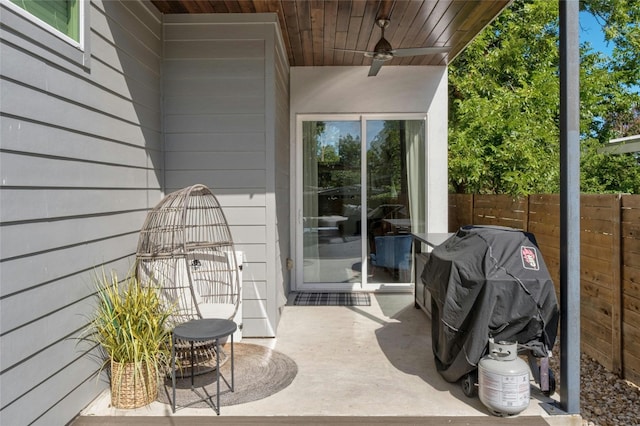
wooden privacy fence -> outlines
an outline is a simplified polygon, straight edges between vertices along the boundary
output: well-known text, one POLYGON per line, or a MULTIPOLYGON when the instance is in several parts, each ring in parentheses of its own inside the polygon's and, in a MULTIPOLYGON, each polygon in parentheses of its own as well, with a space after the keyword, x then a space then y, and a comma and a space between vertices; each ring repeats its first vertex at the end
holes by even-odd
MULTIPOLYGON (((608 369, 635 383, 640 385, 640 195, 621 195, 617 194, 595 195, 583 194, 581 198, 580 212, 581 216, 580 252, 581 266, 581 349, 608 369)), ((466 225, 495 225, 512 227, 533 233, 559 293, 560 271, 560 199, 557 194, 534 195, 516 198, 506 195, 449 194, 449 231, 454 232, 460 227, 466 225)))

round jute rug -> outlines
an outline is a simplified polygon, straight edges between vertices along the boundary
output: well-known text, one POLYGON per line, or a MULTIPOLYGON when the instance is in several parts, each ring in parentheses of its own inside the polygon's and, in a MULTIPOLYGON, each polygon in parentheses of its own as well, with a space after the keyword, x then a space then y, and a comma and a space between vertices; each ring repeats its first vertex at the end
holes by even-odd
MULTIPOLYGON (((297 364, 290 358, 282 353, 260 345, 245 343, 235 343, 234 348, 235 380, 235 391, 231 393, 222 377, 220 385, 220 401, 221 407, 245 403, 265 398, 278 392, 287 387, 294 379, 298 371, 297 364)), ((191 377, 176 378, 176 407, 190 406, 197 408, 205 408, 209 406, 207 402, 194 402, 205 396, 212 396, 215 403, 216 389, 216 375, 214 371, 194 376, 194 387, 197 393, 191 390, 191 377)), ((169 404, 172 398, 172 387, 171 378, 169 377, 159 384, 158 401, 169 404)), ((231 363, 228 359, 221 368, 221 374, 230 384, 231 380, 231 363)), ((227 344, 224 348, 228 355, 230 348, 227 344)))

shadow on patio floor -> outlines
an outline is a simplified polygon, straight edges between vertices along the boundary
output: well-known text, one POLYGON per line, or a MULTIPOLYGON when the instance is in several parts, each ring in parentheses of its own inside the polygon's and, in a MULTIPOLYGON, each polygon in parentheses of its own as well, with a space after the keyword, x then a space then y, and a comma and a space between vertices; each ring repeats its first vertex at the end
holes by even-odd
MULTIPOLYGON (((549 417, 540 404, 551 400, 532 387, 530 406, 516 418, 504 419, 491 416, 478 398, 465 397, 459 384, 446 382, 436 370, 431 349, 430 320, 424 312, 415 308, 411 294, 375 294, 370 306, 285 306, 276 339, 243 339, 243 342, 261 344, 275 349, 293 359, 298 367, 298 373, 292 383, 280 392, 263 399, 242 404, 222 407, 220 421, 231 424, 254 424, 275 422, 279 424, 326 423, 369 424, 404 423, 441 424, 491 424, 506 422, 522 425, 537 424, 580 424, 579 417, 559 416, 549 417), (277 418, 287 416, 288 423, 277 418), (249 416, 264 416, 257 420, 249 416)), ((172 415, 168 405, 155 402, 149 407, 133 410, 116 410, 108 407, 108 396, 97 400, 81 414, 88 416, 135 416, 135 424, 183 424, 179 417, 216 415, 211 408, 187 408, 172 415), (175 423, 161 423, 157 417, 153 423, 138 423, 138 417, 171 416, 175 423)), ((83 418, 73 425, 80 426, 97 423, 82 423, 83 418)), ((130 424, 126 423, 98 423, 103 424, 130 424)), ((195 421, 187 424, 201 424, 195 421)))

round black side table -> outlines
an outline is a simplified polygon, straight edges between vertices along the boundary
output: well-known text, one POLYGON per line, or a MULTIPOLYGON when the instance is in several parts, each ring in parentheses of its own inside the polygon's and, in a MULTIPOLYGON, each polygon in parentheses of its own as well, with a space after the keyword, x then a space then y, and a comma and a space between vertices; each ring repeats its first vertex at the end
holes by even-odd
POLYGON ((189 406, 199 402, 206 401, 210 402, 214 409, 217 415, 220 415, 220 380, 221 376, 219 359, 220 349, 220 339, 230 336, 231 348, 231 384, 224 379, 229 389, 234 392, 234 347, 233 334, 237 328, 236 323, 230 320, 222 319, 196 319, 177 325, 173 332, 173 340, 171 360, 172 370, 172 389, 173 393, 172 406, 173 414, 176 410, 176 374, 175 351, 175 343, 176 339, 184 340, 190 343, 191 347, 191 389, 202 398, 187 405, 189 406), (193 365, 194 357, 194 342, 215 341, 216 349, 216 381, 217 385, 216 404, 213 404, 212 397, 202 397, 194 388, 194 369, 193 365))

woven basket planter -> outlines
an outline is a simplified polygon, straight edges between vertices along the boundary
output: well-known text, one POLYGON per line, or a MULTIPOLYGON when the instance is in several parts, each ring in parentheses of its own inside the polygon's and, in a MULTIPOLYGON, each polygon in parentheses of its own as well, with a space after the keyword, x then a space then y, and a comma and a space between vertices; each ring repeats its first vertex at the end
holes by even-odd
POLYGON ((157 374, 153 367, 149 366, 145 363, 140 364, 130 363, 121 363, 111 360, 111 403, 113 407, 118 408, 130 409, 144 406, 149 404, 157 398, 158 382, 157 374))

